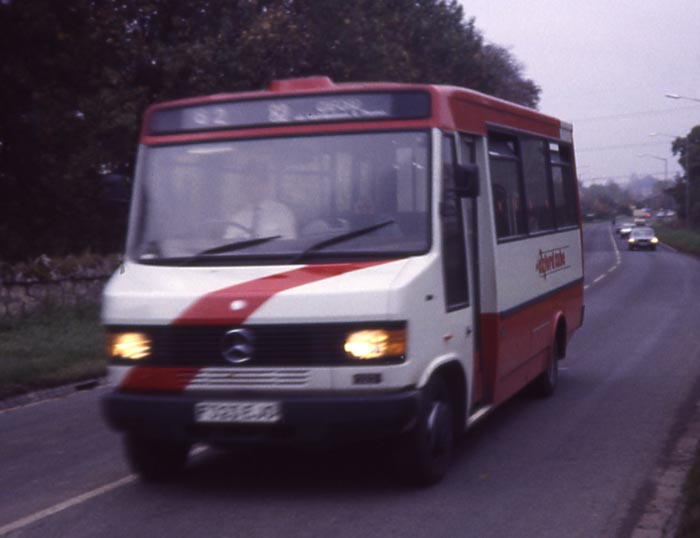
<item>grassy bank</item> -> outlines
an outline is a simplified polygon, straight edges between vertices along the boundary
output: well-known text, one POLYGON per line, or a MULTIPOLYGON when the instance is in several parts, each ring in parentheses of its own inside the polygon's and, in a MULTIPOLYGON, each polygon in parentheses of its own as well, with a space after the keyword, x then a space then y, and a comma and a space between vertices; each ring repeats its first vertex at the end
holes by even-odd
POLYGON ((654 226, 657 235, 661 242, 671 246, 679 251, 686 252, 691 254, 700 255, 700 229, 690 229, 658 224, 654 226))
POLYGON ((696 460, 692 469, 688 475, 684 488, 684 494, 685 498, 683 510, 676 538, 697 538, 700 534, 700 454, 696 456, 696 460))
MULTIPOLYGON (((700 452, 696 457, 695 463, 686 480, 684 495, 684 507, 676 538, 695 538, 700 536, 700 452)), ((654 227, 657 235, 662 242, 680 251, 700 256, 700 230, 682 228, 656 224, 654 227)))
POLYGON ((104 374, 106 362, 104 358, 102 330, 99 321, 99 306, 94 304, 80 306, 46 307, 26 318, 14 320, 0 318, 0 398, 99 376, 104 374))

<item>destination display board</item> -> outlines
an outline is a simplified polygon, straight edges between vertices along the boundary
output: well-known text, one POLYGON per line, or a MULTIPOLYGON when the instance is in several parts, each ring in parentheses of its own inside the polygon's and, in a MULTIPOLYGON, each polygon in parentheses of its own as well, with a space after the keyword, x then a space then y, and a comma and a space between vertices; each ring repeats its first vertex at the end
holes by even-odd
POLYGON ((226 129, 232 129, 294 124, 358 121, 414 119, 429 117, 431 110, 430 95, 424 91, 399 91, 393 92, 340 93, 305 96, 234 101, 159 109, 152 113, 147 128, 148 134, 155 135, 226 129))

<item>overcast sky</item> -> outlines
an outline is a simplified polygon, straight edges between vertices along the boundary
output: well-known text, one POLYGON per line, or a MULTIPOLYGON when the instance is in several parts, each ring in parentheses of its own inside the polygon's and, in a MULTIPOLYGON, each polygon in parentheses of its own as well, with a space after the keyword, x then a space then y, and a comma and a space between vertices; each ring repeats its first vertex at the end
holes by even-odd
POLYGON ((661 135, 650 137, 653 132, 685 136, 694 125, 700 124, 700 102, 665 98, 667 92, 700 99, 700 0, 460 0, 467 18, 474 17, 486 40, 508 48, 525 67, 525 76, 532 79, 542 88, 539 110, 573 123, 579 176, 587 183, 605 178, 623 182, 632 174, 652 174, 663 179, 666 158, 670 178, 680 169, 670 150, 670 137, 661 135))

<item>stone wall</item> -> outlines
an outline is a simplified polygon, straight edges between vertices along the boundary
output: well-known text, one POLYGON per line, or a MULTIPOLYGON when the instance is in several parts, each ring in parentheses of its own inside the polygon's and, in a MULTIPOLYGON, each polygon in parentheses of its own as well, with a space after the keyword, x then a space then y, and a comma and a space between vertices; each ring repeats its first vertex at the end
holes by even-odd
POLYGON ((16 318, 26 316, 41 306, 46 304, 59 305, 73 305, 85 302, 99 302, 102 291, 108 276, 87 278, 71 278, 42 282, 19 282, 2 284, 0 288, 0 317, 7 317, 16 318))
POLYGON ((94 256, 87 260, 80 258, 53 260, 43 257, 37 260, 31 265, 26 264, 21 267, 13 267, 5 266, 0 277, 0 317, 19 318, 27 315, 44 305, 70 305, 100 301, 103 288, 107 280, 120 261, 115 257, 104 257, 98 258, 94 256))

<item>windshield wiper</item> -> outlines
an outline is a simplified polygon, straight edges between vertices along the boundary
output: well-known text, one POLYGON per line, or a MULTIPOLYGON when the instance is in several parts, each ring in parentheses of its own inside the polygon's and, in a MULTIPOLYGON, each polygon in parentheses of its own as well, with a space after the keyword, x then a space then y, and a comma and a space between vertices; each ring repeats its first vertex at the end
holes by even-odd
POLYGON ((309 254, 316 251, 321 250, 330 246, 350 240, 383 228, 396 222, 393 220, 387 220, 377 224, 361 228, 347 232, 338 235, 318 242, 308 247, 292 260, 292 264, 298 264, 309 254))
POLYGON ((254 246, 268 242, 281 237, 281 235, 274 235, 265 237, 243 240, 204 250, 185 260, 184 264, 187 265, 192 263, 202 258, 212 255, 230 252, 254 246))

